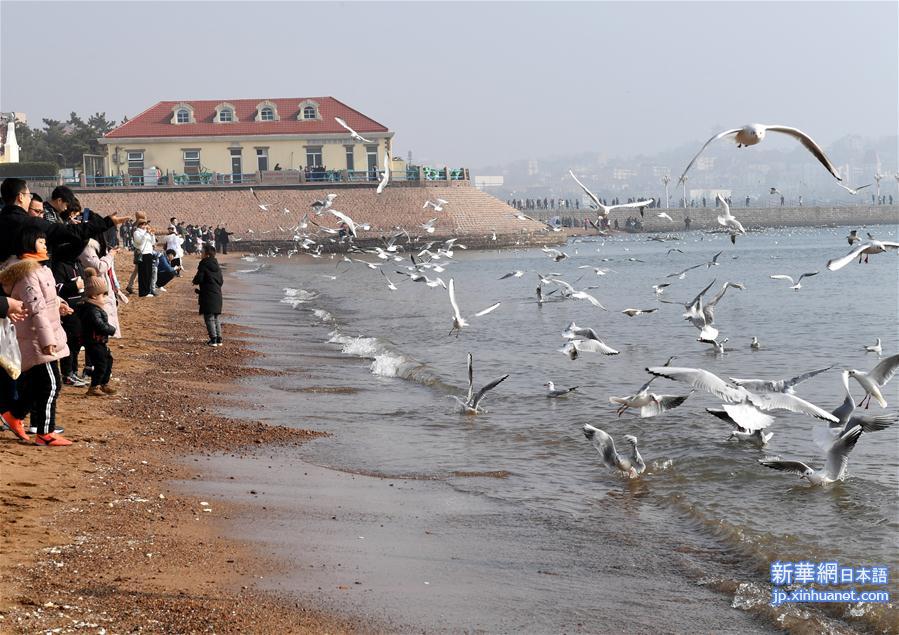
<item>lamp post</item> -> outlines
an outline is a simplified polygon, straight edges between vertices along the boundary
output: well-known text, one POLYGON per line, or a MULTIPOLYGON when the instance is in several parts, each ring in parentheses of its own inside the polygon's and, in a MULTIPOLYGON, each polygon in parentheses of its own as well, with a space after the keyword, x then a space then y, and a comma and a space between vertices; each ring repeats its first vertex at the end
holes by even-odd
POLYGON ((687 176, 683 176, 680 180, 683 186, 683 203, 685 209, 689 207, 687 199, 686 182, 688 178, 687 176))
POLYGON ((666 209, 670 208, 669 189, 669 184, 671 180, 670 175, 666 175, 662 177, 662 181, 665 187, 666 209))
POLYGON ((883 177, 883 175, 876 171, 873 177, 876 183, 876 200, 879 204, 880 198, 880 182, 883 177))

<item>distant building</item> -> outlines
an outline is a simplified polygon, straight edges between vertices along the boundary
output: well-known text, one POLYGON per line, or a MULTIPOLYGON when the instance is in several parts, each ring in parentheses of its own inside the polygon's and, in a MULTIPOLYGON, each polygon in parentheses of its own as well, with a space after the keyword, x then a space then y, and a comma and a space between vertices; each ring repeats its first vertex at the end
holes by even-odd
POLYGON ((0 114, 0 163, 18 163, 20 147, 17 142, 15 127, 15 123, 27 124, 27 119, 24 113, 9 112, 0 114))
POLYGON ((296 170, 313 167, 362 173, 383 169, 384 152, 389 152, 393 132, 383 125, 332 97, 309 98, 161 101, 106 134, 99 141, 105 148, 105 175, 126 175, 143 178, 146 169, 156 168, 161 174, 188 175, 215 173, 240 181, 240 174, 276 170, 296 170), (370 143, 356 140, 334 120, 338 116, 370 143))
POLYGON ((502 187, 504 184, 504 176, 474 176, 474 186, 481 190, 492 187, 502 187))

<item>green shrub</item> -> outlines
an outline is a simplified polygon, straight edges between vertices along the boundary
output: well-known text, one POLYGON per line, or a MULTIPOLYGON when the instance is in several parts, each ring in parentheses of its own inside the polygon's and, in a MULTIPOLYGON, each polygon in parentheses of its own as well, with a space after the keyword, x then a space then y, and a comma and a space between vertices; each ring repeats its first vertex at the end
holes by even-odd
POLYGON ((17 163, 12 163, 0 164, 0 177, 16 177, 20 178, 35 177, 57 177, 59 172, 59 168, 57 164, 52 162, 21 162, 17 163))

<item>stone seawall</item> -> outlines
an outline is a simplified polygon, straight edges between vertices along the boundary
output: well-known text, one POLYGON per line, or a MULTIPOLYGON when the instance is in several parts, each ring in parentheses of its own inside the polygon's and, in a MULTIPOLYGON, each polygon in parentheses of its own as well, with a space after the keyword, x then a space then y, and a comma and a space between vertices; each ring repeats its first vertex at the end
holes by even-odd
MULTIPOLYGON (((552 235, 542 223, 515 219, 516 210, 492 196, 466 184, 455 183, 450 186, 388 187, 378 196, 373 186, 331 186, 318 189, 302 188, 223 188, 143 188, 139 190, 77 190, 76 194, 84 206, 103 214, 116 213, 131 216, 138 210, 145 211, 159 233, 164 231, 173 216, 189 224, 202 225, 224 225, 241 241, 291 241, 301 217, 308 213, 311 220, 325 227, 336 228, 340 221, 329 212, 317 218, 309 207, 314 201, 323 199, 330 193, 337 194, 332 206, 360 223, 369 223, 370 231, 359 231, 359 239, 375 239, 401 228, 414 236, 421 235, 425 240, 455 236, 469 240, 483 239, 491 241, 494 233, 508 243, 527 239, 533 234, 552 235), (423 207, 426 201, 446 200, 443 211, 437 212, 431 206, 423 207), (422 225, 436 218, 435 231, 428 234, 422 225)), ((310 223, 307 232, 312 233, 317 228, 310 223)))
MULTIPOLYGON (((732 214, 748 229, 769 227, 813 226, 888 224, 899 224, 899 205, 855 205, 851 206, 818 206, 755 208, 731 207, 732 214)), ((685 214, 691 218, 691 229, 713 229, 719 227, 716 218, 723 211, 710 206, 709 208, 677 208, 665 209, 647 208, 643 219, 644 231, 657 232, 683 230, 685 214), (672 217, 674 222, 657 217, 657 213, 665 211, 672 217)), ((639 210, 626 209, 613 211, 609 216, 612 223, 617 218, 622 229, 627 216, 639 217, 639 210)), ((593 218, 582 209, 573 214, 541 211, 538 217, 545 219, 555 216, 570 216, 583 222, 584 215, 593 218)), ((534 211, 525 212, 532 217, 538 218, 534 211)))

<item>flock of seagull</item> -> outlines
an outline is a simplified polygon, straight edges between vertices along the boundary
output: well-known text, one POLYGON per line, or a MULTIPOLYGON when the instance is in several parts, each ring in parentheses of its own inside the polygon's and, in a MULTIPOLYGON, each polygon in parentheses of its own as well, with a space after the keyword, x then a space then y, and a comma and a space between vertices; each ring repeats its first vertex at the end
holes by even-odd
MULTIPOLYGON (((868 371, 854 369, 841 371, 845 399, 840 406, 829 412, 794 394, 797 385, 832 368, 826 367, 785 379, 723 379, 704 369, 672 366, 673 356, 664 365, 646 368, 651 377, 633 395, 609 397, 619 416, 633 408, 641 418, 658 416, 683 404, 696 390, 708 393, 722 402, 719 407, 705 410, 733 427, 729 438, 765 445, 772 438, 773 411, 787 411, 803 414, 828 423, 815 433, 815 441, 826 446, 825 466, 819 471, 800 461, 766 457, 758 462, 765 467, 796 474, 814 484, 825 484, 844 479, 849 454, 863 435, 885 429, 899 420, 899 413, 872 415, 858 413, 848 385, 852 377, 866 393, 857 406, 867 409, 872 399, 884 409, 888 406, 881 390, 899 370, 899 354, 884 358, 868 371), (667 395, 649 391, 657 377, 685 384, 691 388, 689 394, 667 395)), ((296 247, 288 256, 302 249, 314 257, 322 256, 322 243, 306 231, 311 223, 334 242, 346 238, 349 253, 376 256, 375 262, 345 255, 341 262, 379 270, 391 292, 398 289, 382 268, 389 263, 406 263, 406 249, 411 264, 396 268, 396 273, 413 282, 446 289, 452 316, 450 333, 458 337, 472 319, 484 317, 500 307, 500 301, 465 316, 458 303, 454 277, 445 282, 440 276, 452 263, 454 249, 466 249, 456 238, 420 244, 421 236, 413 237, 402 227, 376 247, 362 248, 352 243, 358 231, 371 228, 332 207, 338 195, 329 193, 325 199, 312 203, 311 210, 315 218, 329 213, 342 223, 346 237, 332 238, 339 231, 326 227, 307 215, 294 227, 296 247)), ((710 299, 705 296, 716 283, 714 279, 692 298, 681 302, 661 298, 671 283, 661 282, 652 287, 660 301, 684 306, 683 318, 699 331, 697 341, 711 345, 718 354, 726 351, 715 322, 715 308, 730 289, 745 290, 744 284, 726 281, 710 299)), ((707 140, 680 177, 683 182, 691 166, 711 142, 733 136, 739 147, 755 145, 763 140, 767 132, 778 132, 797 138, 839 182, 839 174, 813 139, 794 127, 752 124, 722 132, 707 140)), ((631 449, 626 456, 618 452, 611 436, 597 427, 585 424, 583 432, 607 466, 633 478, 647 469, 634 436, 623 437, 631 449)), ((608 309, 586 288, 574 287, 587 273, 570 283, 560 273, 539 273, 536 294, 538 306, 550 300, 582 300, 603 311, 608 309)), ((580 327, 572 321, 562 334, 567 343, 559 350, 573 360, 585 352, 616 356, 620 352, 602 340, 595 329, 580 327)), ((826 263, 827 270, 836 271, 856 260, 867 263, 870 256, 899 248, 899 243, 875 239, 870 233, 864 243, 854 230, 846 237, 852 251, 826 263)), ((482 404, 487 394, 508 378, 507 374, 474 391, 473 358, 468 353, 468 390, 465 397, 454 396, 464 414, 484 413, 482 404)), ((583 189, 598 220, 594 225, 598 229, 616 208, 644 208, 653 203, 652 199, 607 206, 570 171, 571 178, 583 189)), ((745 230, 724 199, 718 196, 723 213, 716 218, 734 245, 745 230)), ((669 274, 668 278, 684 279, 691 270, 719 266, 720 251, 712 259, 669 274)), ((795 279, 788 274, 773 274, 770 278, 788 282, 792 290, 799 291, 802 281, 821 272, 804 272, 795 279)), ((578 387, 558 388, 550 381, 545 384, 548 399, 571 395, 578 387)), ((554 264, 564 261, 570 256, 560 249, 544 246, 542 250, 554 264)), ((656 312, 658 308, 625 308, 622 313, 633 318, 656 312)), ((445 199, 427 200, 422 207, 440 213, 449 203, 445 199)), ((389 158, 385 157, 385 172, 376 190, 379 195, 389 182, 389 158)), ((419 226, 425 234, 434 234, 439 216, 419 226)), ((525 271, 517 270, 501 275, 500 280, 524 277, 525 271)), ((611 269, 584 265, 597 276, 605 276, 611 269)), ((367 141, 337 117, 337 122, 358 139, 367 141)), ((881 340, 864 349, 881 355, 881 340)), ((535 220, 517 211, 513 215, 520 220, 535 220)), ((754 336, 750 348, 757 349, 762 345, 754 336)), ((269 206, 258 204, 266 212, 269 206)))

